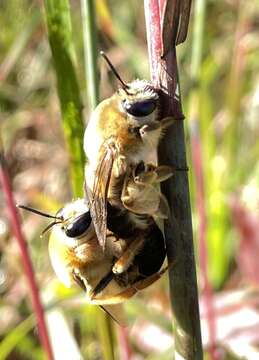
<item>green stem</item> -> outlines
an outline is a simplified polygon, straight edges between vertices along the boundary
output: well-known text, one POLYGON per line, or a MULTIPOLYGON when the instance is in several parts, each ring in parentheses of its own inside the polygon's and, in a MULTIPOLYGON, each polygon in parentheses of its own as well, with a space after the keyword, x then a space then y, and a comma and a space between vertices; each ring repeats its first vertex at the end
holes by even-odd
POLYGON ((72 39, 72 34, 69 3, 68 0, 45 0, 45 7, 49 41, 52 53, 57 79, 57 86, 60 103, 63 122, 64 133, 70 156, 70 170, 73 192, 74 196, 82 196, 83 192, 84 168, 85 158, 83 150, 83 136, 84 128, 83 124, 82 107, 79 88, 73 61, 74 55, 72 39))
POLYGON ((97 323, 97 327, 99 339, 102 346, 102 350, 103 358, 105 360, 113 360, 115 359, 113 342, 114 337, 113 334, 113 330, 112 323, 110 319, 108 314, 104 313, 101 309, 97 309, 96 315, 97 323))
POLYGON ((96 47, 97 39, 97 35, 95 21, 95 8, 93 0, 82 0, 81 2, 83 30, 84 47, 85 59, 85 68, 87 83, 87 89, 89 105, 90 110, 93 110, 97 105, 99 101, 99 87, 98 85, 99 81, 98 77, 97 56, 97 51, 96 47))
POLYGON ((195 7, 194 11, 195 15, 195 19, 193 29, 192 55, 191 58, 191 73, 192 79, 198 80, 197 79, 199 76, 201 67, 202 53, 203 42, 204 36, 204 25, 205 15, 206 1, 202 0, 197 0, 195 3, 195 7))

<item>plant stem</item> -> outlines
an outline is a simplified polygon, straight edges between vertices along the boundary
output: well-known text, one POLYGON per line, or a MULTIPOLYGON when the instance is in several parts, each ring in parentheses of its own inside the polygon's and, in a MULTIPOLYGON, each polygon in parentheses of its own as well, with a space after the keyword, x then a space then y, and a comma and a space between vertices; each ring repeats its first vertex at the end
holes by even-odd
POLYGON ((96 312, 96 322, 98 333, 99 339, 102 347, 102 351, 103 359, 106 360, 114 360, 115 358, 113 342, 113 332, 112 323, 110 319, 108 314, 104 313, 99 307, 96 312))
POLYGON ((23 264, 31 295, 32 304, 34 309, 35 314, 37 318, 40 340, 49 360, 53 360, 53 355, 52 350, 44 317, 43 307, 41 303, 39 291, 36 282, 33 268, 27 246, 26 242, 21 229, 21 226, 11 187, 11 182, 9 176, 7 165, 5 160, 1 137, 0 140, 0 183, 6 198, 7 207, 9 214, 10 222, 12 226, 14 235, 17 240, 18 245, 20 250, 23 264))
POLYGON ((99 82, 98 78, 97 55, 97 50, 96 48, 97 38, 95 20, 95 2, 92 0, 81 0, 82 23, 83 29, 84 46, 85 62, 85 70, 87 82, 87 91, 88 95, 89 107, 92 111, 97 105, 99 100, 99 88, 98 84, 99 82))
POLYGON ((79 88, 73 61, 74 55, 69 4, 68 0, 45 0, 45 8, 49 41, 52 53, 54 65, 56 73, 58 94, 60 102, 63 121, 64 133, 70 156, 70 171, 73 193, 74 196, 82 196, 83 192, 84 170, 85 156, 83 150, 83 137, 84 129, 82 111, 82 107, 79 88))
POLYGON ((191 80, 193 84, 195 84, 190 94, 189 107, 188 112, 190 132, 193 169, 195 184, 196 200, 196 204, 199 220, 198 234, 200 266, 204 280, 204 285, 203 292, 206 309, 206 317, 208 325, 209 341, 209 351, 211 360, 217 359, 216 345, 216 334, 215 313, 213 305, 213 291, 208 274, 208 258, 207 241, 208 227, 206 206, 205 195, 204 172, 201 140, 200 135, 200 117, 199 113, 200 103, 200 78, 202 62, 204 33, 205 12, 206 6, 206 0, 197 0, 195 4, 194 13, 194 23, 192 47, 191 68, 191 80))
MULTIPOLYGON (((168 200, 171 211, 170 221, 165 222, 165 232, 168 262, 174 264, 169 273, 171 297, 171 304, 174 315, 173 322, 175 333, 175 358, 194 360, 199 360, 203 358, 201 338, 196 272, 194 256, 191 213, 187 172, 181 170, 160 187, 168 200)), ((162 44, 161 27, 166 26, 161 15, 166 2, 155 0, 145 0, 145 10, 147 29, 147 35, 151 68, 151 75, 153 83, 161 88, 161 108, 163 117, 170 116, 179 120, 168 130, 159 150, 159 163, 170 165, 176 168, 186 168, 186 154, 184 138, 183 118, 181 104, 178 76, 175 44, 162 44), (167 50, 162 60, 162 48, 167 50)), ((171 1, 171 11, 180 16, 179 11, 184 2, 171 1)), ((172 21, 172 27, 179 22, 172 21)))

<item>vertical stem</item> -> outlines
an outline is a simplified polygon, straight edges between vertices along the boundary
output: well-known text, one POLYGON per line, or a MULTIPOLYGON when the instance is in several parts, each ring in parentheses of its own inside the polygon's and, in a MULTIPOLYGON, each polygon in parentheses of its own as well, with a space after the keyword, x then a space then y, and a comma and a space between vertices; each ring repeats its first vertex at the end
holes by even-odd
MULTIPOLYGON (((196 272, 194 256, 191 213, 187 172, 179 171, 161 187, 163 192, 168 200, 171 211, 171 219, 165 223, 165 233, 168 259, 169 263, 175 263, 169 273, 171 297, 171 304, 174 315, 173 322, 175 333, 175 358, 194 360, 199 360, 203 358, 201 338, 196 272)), ((158 0, 145 0, 145 11, 147 27, 147 36, 151 57, 150 62, 152 66, 151 72, 153 81, 161 87, 161 108, 163 117, 168 116, 178 119, 177 123, 168 130, 159 150, 159 163, 170 165, 176 168, 186 168, 186 155, 184 139, 183 117, 181 106, 177 66, 175 44, 164 46, 168 50, 161 60, 162 49, 161 32, 161 22, 158 10, 162 13, 161 8, 165 2, 160 0, 160 9, 158 0), (156 51, 160 46, 160 52, 156 51)), ((179 6, 179 2, 173 1, 172 6, 179 6)))
POLYGON ((149 54, 151 77, 151 79, 155 86, 159 86, 159 77, 160 57, 162 45, 161 42, 160 16, 160 11, 159 4, 157 0, 144 0, 145 8, 145 17, 146 23, 147 41, 149 54))
POLYGON ((192 90, 190 96, 189 111, 188 115, 189 119, 191 139, 192 159, 194 172, 196 196, 196 203, 199 220, 198 236, 199 244, 200 265, 204 281, 204 295, 206 310, 206 316, 208 324, 209 340, 210 345, 209 349, 211 360, 217 359, 215 340, 216 335, 215 316, 213 305, 213 292, 208 275, 208 256, 206 239, 208 226, 205 199, 204 172, 202 158, 202 146, 200 136, 200 118, 199 114, 200 98, 200 77, 202 61, 204 33, 204 27, 206 4, 206 0, 198 0, 195 2, 194 15, 194 23, 192 47, 191 66, 191 77, 192 83, 196 85, 192 90))
POLYGON ((120 359, 126 360, 130 360, 132 356, 132 352, 129 344, 128 333, 126 328, 122 327, 121 326, 118 330, 119 340, 118 339, 120 346, 120 359))
POLYGON ((89 107, 92 111, 97 105, 99 100, 98 71, 97 66, 97 51, 96 47, 97 39, 97 34, 95 20, 95 2, 92 0, 81 0, 81 10, 82 14, 83 34, 84 44, 85 66, 85 70, 87 82, 87 90, 89 103, 89 107))
POLYGON ((195 2, 194 15, 193 38, 192 46, 191 65, 191 75, 193 79, 193 80, 199 78, 200 71, 201 67, 202 53, 204 33, 205 7, 206 9, 206 0, 198 0, 195 2))
POLYGON ((109 317, 109 315, 105 313, 99 308, 97 308, 96 314, 98 335, 102 348, 103 359, 106 360, 114 360, 115 358, 113 342, 113 333, 112 322, 109 317))
POLYGON ((201 144, 200 137, 197 129, 196 128, 192 132, 191 136, 192 158, 196 186, 196 202, 197 210, 199 218, 199 227, 198 231, 199 245, 200 265, 202 273, 204 280, 204 285, 203 292, 205 301, 206 311, 206 317, 208 325, 209 347, 208 352, 209 350, 211 360, 219 359, 216 350, 216 332, 215 313, 213 303, 213 291, 208 276, 207 247, 206 241, 207 229, 207 217, 205 205, 205 200, 204 177, 202 162, 201 149, 201 144))
POLYGON ((84 130, 81 101, 79 87, 74 66, 74 52, 72 40, 72 32, 69 3, 68 0, 45 0, 45 8, 49 41, 52 53, 57 80, 57 87, 63 121, 63 125, 65 137, 68 147, 70 158, 70 172, 72 183, 73 195, 76 197, 83 195, 84 167, 85 157, 83 150, 83 134, 84 130))
POLYGON ((12 192, 10 179, 9 177, 7 165, 5 161, 1 137, 0 140, 0 183, 6 198, 7 207, 9 212, 10 222, 12 226, 15 238, 17 239, 18 245, 20 249, 23 264, 31 295, 32 304, 36 315, 38 324, 40 340, 49 360, 53 360, 53 355, 52 350, 44 317, 44 313, 42 305, 40 300, 40 296, 39 291, 37 286, 31 261, 27 247, 27 245, 22 232, 20 223, 12 192))
POLYGON ((247 3, 243 0, 239 0, 237 3, 237 17, 232 58, 229 81, 227 88, 227 109, 229 113, 229 123, 226 132, 224 144, 227 144, 227 160, 229 169, 235 168, 238 157, 237 156, 239 148, 238 132, 241 130, 239 128, 240 124, 239 119, 241 99, 240 99, 242 90, 244 75, 244 69, 246 58, 246 54, 244 42, 242 42, 242 38, 250 26, 247 15, 247 3))

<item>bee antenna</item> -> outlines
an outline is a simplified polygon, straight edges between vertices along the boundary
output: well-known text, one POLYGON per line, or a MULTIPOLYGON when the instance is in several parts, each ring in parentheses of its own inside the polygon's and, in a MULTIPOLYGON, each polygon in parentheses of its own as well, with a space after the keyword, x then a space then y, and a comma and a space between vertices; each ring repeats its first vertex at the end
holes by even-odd
POLYGON ((33 208, 26 206, 17 204, 16 207, 29 211, 41 216, 54 219, 57 220, 64 220, 60 217, 54 216, 43 212, 33 208))
POLYGON ((64 221, 54 221, 52 222, 48 225, 47 226, 41 233, 40 237, 44 237, 42 236, 51 229, 54 225, 62 223, 64 221))
POLYGON ((111 70, 116 77, 120 82, 122 85, 124 90, 127 92, 127 89, 129 89, 129 86, 124 82, 115 68, 112 64, 108 57, 107 56, 103 51, 100 51, 100 54, 105 60, 109 66, 111 70))

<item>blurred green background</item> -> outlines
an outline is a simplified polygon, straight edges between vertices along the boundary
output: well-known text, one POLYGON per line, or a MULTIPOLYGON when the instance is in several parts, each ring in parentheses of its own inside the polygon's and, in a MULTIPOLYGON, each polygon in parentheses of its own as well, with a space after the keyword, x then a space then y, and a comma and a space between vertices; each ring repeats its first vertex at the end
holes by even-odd
MULTIPOLYGON (((198 15, 193 5, 187 41, 178 47, 178 57, 185 122, 195 242, 201 304, 202 331, 205 350, 209 348, 211 338, 206 319, 206 310, 209 302, 206 290, 208 286, 214 290, 213 297, 215 339, 219 359, 259 359, 259 315, 258 311, 259 257, 259 19, 259 4, 257 0, 209 0, 195 2, 201 6, 198 15), (205 226, 201 228, 199 185, 191 162, 198 146, 201 150, 199 159, 203 167, 204 190, 205 226), (204 246, 200 242, 201 234, 205 237, 208 254, 204 253, 204 246), (202 18, 202 5, 207 7, 202 18)), ((68 171, 70 152, 65 143, 55 77, 48 40, 42 1, 24 0, 0 0, 0 125, 16 201, 53 213, 73 197, 68 171)), ((61 287, 55 279, 48 257, 47 236, 40 238, 40 234, 46 223, 42 218, 27 213, 22 215, 23 227, 44 301, 50 309, 49 316, 54 341, 62 349, 64 341, 55 336, 61 335, 71 340, 72 359, 77 359, 79 349, 84 359, 109 359, 109 355, 105 355, 105 340, 98 326, 98 309, 83 304, 83 297, 61 287)), ((43 359, 44 355, 34 329, 35 321, 31 313, 31 305, 18 249, 10 230, 3 192, 0 196, 0 359, 43 359)), ((143 1, 96 0, 95 4, 98 30, 97 50, 106 50, 125 82, 137 78, 149 78, 143 1)), ((126 305, 126 312, 131 327, 124 331, 114 324, 115 359, 128 359, 123 352, 129 346, 132 359, 172 359, 172 335, 167 275, 126 305)), ((70 1, 72 24, 73 59, 79 84, 85 124, 89 116, 85 70, 81 10, 80 1, 70 1)), ((107 67, 100 58, 100 99, 111 96, 118 84, 107 72, 107 67)))

